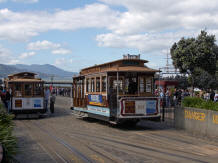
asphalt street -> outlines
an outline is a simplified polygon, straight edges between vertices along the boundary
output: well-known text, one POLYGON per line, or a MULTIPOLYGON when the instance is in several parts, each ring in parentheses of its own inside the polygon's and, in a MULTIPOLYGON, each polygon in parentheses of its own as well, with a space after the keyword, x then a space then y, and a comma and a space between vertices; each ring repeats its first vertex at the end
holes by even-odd
POLYGON ((14 120, 15 124, 15 128, 14 133, 18 139, 19 152, 16 156, 16 160, 22 163, 50 163, 83 162, 98 162, 102 163, 107 162, 133 162, 131 163, 145 162, 149 163, 158 162, 165 163, 174 162, 214 162, 214 163, 218 162, 218 140, 210 139, 196 135, 192 135, 182 130, 177 130, 164 123, 145 121, 140 122, 136 127, 120 126, 121 127, 114 126, 102 121, 91 119, 82 119, 75 117, 70 109, 70 98, 64 97, 57 97, 55 107, 55 111, 54 115, 37 119, 18 119, 14 120))

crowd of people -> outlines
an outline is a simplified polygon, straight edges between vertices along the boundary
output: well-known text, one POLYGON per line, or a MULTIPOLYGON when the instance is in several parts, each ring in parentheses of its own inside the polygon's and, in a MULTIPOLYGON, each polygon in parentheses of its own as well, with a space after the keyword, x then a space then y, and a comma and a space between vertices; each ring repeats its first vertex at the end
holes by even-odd
POLYGON ((170 88, 172 89, 167 88, 165 91, 162 89, 156 89, 155 91, 155 95, 160 97, 162 102, 165 106, 166 107, 170 107, 178 105, 180 105, 182 100, 186 97, 188 96, 192 96, 199 97, 205 100, 210 100, 216 102, 218 102, 218 94, 216 94, 213 90, 205 91, 194 91, 192 94, 192 91, 188 89, 184 89, 170 88))
POLYGON ((51 90, 54 92, 55 92, 56 96, 60 95, 58 96, 64 96, 71 97, 71 88, 57 88, 59 87, 55 88, 55 87, 51 90))
POLYGON ((198 97, 204 98, 203 99, 208 101, 209 100, 216 102, 218 102, 218 93, 216 93, 212 90, 208 91, 200 91, 198 95, 198 97))

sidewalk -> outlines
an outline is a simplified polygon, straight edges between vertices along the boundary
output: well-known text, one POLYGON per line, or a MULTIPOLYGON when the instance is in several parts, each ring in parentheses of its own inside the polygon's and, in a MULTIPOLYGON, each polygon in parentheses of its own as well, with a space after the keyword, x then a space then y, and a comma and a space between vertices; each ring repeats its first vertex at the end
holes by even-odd
POLYGON ((26 128, 19 123, 20 120, 16 120, 15 123, 14 132, 13 132, 16 137, 17 137, 18 143, 18 152, 16 156, 15 157, 16 160, 21 163, 39 163, 46 162, 44 163, 54 162, 50 157, 36 141, 32 139, 31 135, 28 133, 26 128))
MULTIPOLYGON (((14 124, 15 124, 13 132, 13 134, 17 139, 18 151, 15 157, 15 162, 22 163, 29 163, 48 162, 53 162, 53 161, 48 155, 36 141, 34 141, 24 127, 25 126, 19 125, 18 124, 23 120, 13 120, 14 124)), ((0 99, 0 105, 2 105, 2 108, 6 110, 5 106, 4 105, 0 99)))

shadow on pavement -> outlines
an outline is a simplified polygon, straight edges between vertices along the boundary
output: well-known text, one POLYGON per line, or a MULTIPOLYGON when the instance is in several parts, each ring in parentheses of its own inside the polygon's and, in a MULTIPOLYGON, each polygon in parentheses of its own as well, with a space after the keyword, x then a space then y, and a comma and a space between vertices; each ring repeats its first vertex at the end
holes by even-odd
POLYGON ((79 120, 86 121, 88 123, 97 123, 101 125, 107 126, 113 128, 119 129, 125 131, 136 131, 153 130, 165 130, 174 129, 173 124, 170 124, 166 122, 157 122, 145 120, 142 120, 135 125, 118 124, 116 125, 109 123, 109 122, 96 119, 87 117, 85 118, 79 118, 79 120))

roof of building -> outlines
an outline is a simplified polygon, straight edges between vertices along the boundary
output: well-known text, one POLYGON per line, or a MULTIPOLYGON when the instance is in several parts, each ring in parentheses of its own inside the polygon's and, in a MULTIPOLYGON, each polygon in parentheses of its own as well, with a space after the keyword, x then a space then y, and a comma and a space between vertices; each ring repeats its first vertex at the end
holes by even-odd
POLYGON ((23 79, 17 78, 19 79, 14 79, 8 80, 9 83, 16 82, 45 82, 43 80, 39 78, 29 79, 25 78, 27 79, 23 79))
POLYGON ((17 73, 8 75, 8 77, 5 81, 12 83, 13 82, 44 82, 43 80, 39 78, 35 78, 35 74, 36 76, 37 74, 30 72, 19 72, 21 73, 17 73))
POLYGON ((137 59, 118 59, 120 60, 116 60, 114 61, 108 62, 101 64, 97 65, 97 64, 93 66, 88 67, 81 70, 81 71, 93 68, 100 67, 111 64, 114 63, 112 64, 117 63, 123 61, 139 61, 144 63, 148 63, 148 61, 147 60, 137 59))
MULTIPOLYGON (((159 70, 152 69, 147 67, 142 67, 130 66, 127 66, 123 67, 115 67, 109 68, 106 70, 105 71, 105 72, 159 72, 159 70)), ((102 71, 103 72, 104 72, 104 70, 102 71)))
POLYGON ((26 74, 29 75, 33 76, 38 75, 36 73, 28 72, 19 72, 21 73, 9 74, 8 77, 15 76, 21 76, 26 74))

